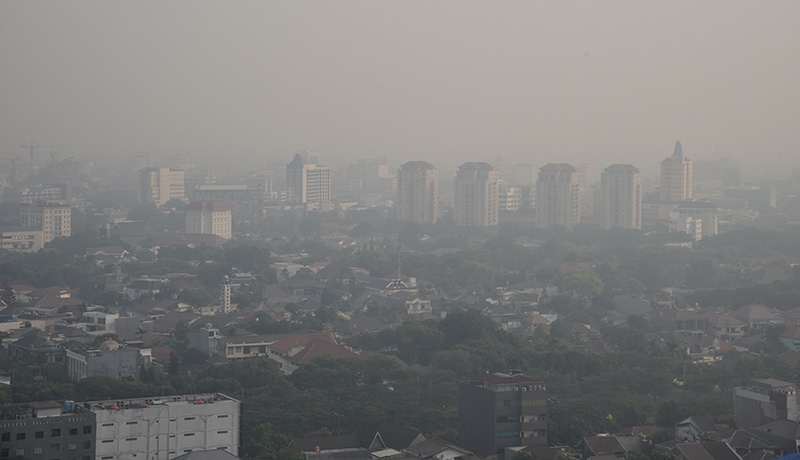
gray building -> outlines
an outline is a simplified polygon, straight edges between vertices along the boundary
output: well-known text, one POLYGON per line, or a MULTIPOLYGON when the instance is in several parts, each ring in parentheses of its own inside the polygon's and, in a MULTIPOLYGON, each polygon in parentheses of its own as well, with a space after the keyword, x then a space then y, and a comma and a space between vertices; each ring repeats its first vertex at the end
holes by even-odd
POLYGON ((487 374, 473 376, 469 381, 459 383, 459 445, 473 451, 481 457, 503 453, 506 447, 547 445, 547 391, 543 382, 523 375, 487 374))
POLYGON ((734 388, 734 417, 737 427, 742 428, 759 425, 777 420, 788 420, 796 422, 800 421, 800 408, 798 404, 797 391, 794 383, 773 379, 758 379, 752 381, 750 386, 734 388))
POLYGON ((30 460, 95 460, 95 417, 92 412, 76 406, 74 402, 69 401, 63 404, 53 401, 2 406, 0 410, 0 458, 21 457, 30 460))

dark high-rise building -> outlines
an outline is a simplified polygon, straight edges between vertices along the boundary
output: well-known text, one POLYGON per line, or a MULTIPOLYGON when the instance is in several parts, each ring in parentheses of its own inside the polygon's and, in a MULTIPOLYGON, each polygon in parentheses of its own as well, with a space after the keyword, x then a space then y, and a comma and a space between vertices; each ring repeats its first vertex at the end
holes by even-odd
POLYGON ((459 383, 459 445, 473 451, 480 456, 502 454, 506 447, 521 446, 547 445, 547 391, 543 382, 523 375, 487 374, 473 376, 469 381, 459 383))
POLYGON ((49 401, 3 406, 0 410, 0 457, 16 457, 34 460, 62 460, 71 459, 94 460, 96 455, 95 442, 95 413, 76 406, 75 401, 68 401, 62 404, 54 401, 49 401))

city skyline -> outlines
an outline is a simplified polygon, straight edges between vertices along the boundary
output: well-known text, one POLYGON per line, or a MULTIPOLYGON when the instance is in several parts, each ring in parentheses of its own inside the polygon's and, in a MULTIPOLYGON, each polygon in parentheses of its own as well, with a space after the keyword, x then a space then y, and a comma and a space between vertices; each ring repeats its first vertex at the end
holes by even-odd
POLYGON ((695 162, 731 157, 753 174, 797 168, 799 88, 793 82, 800 69, 795 50, 800 34, 792 21, 800 12, 796 2, 701 4, 685 1, 648 5, 632 2, 573 5, 550 2, 501 6, 476 2, 402 3, 340 2, 308 8, 292 4, 145 3, 146 7, 91 1, 57 4, 33 1, 0 4, 0 57, 6 65, 0 113, 0 155, 6 158, 26 153, 21 144, 57 145, 61 156, 81 155, 94 159, 138 153, 156 156, 187 155, 201 162, 222 158, 252 164, 274 161, 305 147, 323 153, 328 163, 387 155, 396 164, 422 156, 445 170, 467 161, 489 161, 500 154, 507 162, 635 164, 647 172, 678 138, 695 162))

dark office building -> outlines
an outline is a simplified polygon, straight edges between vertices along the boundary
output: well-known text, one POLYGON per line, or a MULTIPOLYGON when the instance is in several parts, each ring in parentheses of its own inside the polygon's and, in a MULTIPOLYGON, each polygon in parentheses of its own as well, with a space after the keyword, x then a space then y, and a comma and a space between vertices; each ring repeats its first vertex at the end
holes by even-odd
POLYGON ((480 456, 502 454, 505 447, 520 446, 547 445, 547 391, 543 382, 523 375, 511 375, 497 373, 473 376, 469 381, 459 383, 459 445, 473 451, 480 456))
POLYGON ((76 406, 74 402, 68 401, 63 404, 51 401, 3 406, 0 410, 0 458, 23 457, 28 460, 95 460, 95 414, 76 406))

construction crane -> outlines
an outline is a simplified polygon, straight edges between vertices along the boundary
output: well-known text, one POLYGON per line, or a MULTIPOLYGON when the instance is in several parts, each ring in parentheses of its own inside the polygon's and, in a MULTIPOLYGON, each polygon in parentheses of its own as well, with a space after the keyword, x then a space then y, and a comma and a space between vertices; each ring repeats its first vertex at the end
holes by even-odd
MULTIPOLYGON (((29 145, 22 145, 21 148, 25 148, 29 149, 30 159, 30 175, 32 178, 34 171, 34 155, 38 149, 53 149, 61 147, 66 147, 66 145, 53 145, 55 146, 36 145, 32 140, 29 145)), ((54 158, 54 156, 51 152, 51 157, 54 158)))

